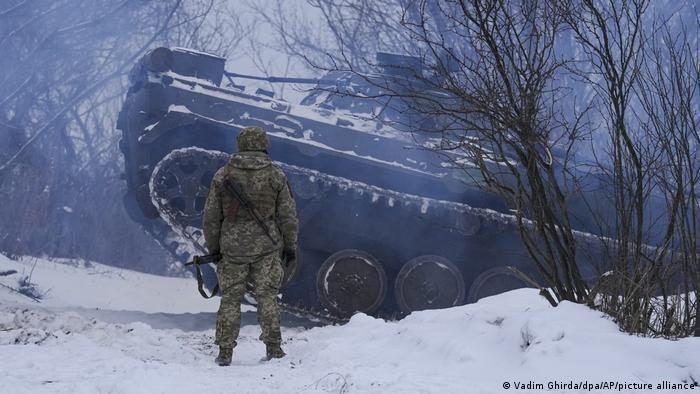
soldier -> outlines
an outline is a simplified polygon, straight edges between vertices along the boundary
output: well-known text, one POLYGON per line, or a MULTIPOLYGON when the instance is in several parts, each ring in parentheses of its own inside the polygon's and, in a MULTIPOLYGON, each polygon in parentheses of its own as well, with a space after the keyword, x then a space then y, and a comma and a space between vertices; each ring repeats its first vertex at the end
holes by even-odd
POLYGON ((222 259, 217 266, 217 275, 221 292, 221 298, 216 327, 216 342, 219 346, 219 354, 215 361, 222 366, 230 365, 240 328, 241 304, 248 280, 253 283, 258 308, 257 315, 262 331, 260 338, 265 344, 267 360, 286 356, 281 347, 280 314, 277 298, 284 274, 281 260, 290 261, 296 258, 298 227, 295 204, 285 175, 280 168, 272 164, 267 152, 269 144, 265 131, 258 127, 248 127, 241 131, 237 139, 238 153, 234 154, 226 165, 215 174, 206 203, 203 216, 204 235, 210 253, 222 253, 222 259), (229 192, 226 181, 235 184, 250 201, 252 209, 247 208, 229 192), (262 220, 258 223, 255 214, 262 220))

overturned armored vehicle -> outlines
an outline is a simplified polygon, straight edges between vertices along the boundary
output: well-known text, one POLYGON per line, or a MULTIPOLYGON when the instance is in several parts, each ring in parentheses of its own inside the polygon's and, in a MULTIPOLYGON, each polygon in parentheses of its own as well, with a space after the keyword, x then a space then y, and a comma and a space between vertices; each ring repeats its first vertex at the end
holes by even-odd
MULTIPOLYGON (((125 176, 129 190, 124 200, 130 215, 181 261, 206 252, 201 232, 201 214, 212 176, 235 149, 235 138, 241 127, 260 126, 269 131, 271 157, 288 174, 300 219, 300 271, 294 281, 283 290, 282 304, 289 310, 312 315, 342 318, 358 311, 386 317, 397 317, 415 310, 449 307, 524 285, 504 267, 514 265, 528 272, 529 264, 505 206, 494 196, 477 188, 473 177, 451 164, 460 158, 445 158, 426 148, 440 140, 422 128, 426 121, 396 122, 405 125, 416 124, 413 130, 392 126, 391 118, 402 114, 385 102, 334 93, 339 88, 372 95, 366 79, 349 73, 333 72, 318 80, 287 78, 261 78, 271 82, 307 83, 311 93, 298 105, 274 98, 270 92, 241 85, 247 76, 224 71, 225 58, 180 48, 157 48, 142 58, 129 75, 131 84, 117 124, 122 133, 120 147, 125 157, 125 176)), ((401 70, 413 61, 407 57, 384 54, 377 56, 385 71, 370 78, 405 78, 401 70)))

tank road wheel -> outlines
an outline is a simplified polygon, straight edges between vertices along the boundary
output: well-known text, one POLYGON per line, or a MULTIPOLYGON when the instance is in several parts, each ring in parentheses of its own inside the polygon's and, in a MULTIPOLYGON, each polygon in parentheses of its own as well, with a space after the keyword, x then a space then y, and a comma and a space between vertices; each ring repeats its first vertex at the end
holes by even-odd
POLYGON ((322 303, 339 316, 348 316, 356 312, 368 313, 376 309, 383 302, 386 292, 386 275, 379 261, 371 255, 361 250, 347 249, 338 252, 328 257, 319 269, 317 276, 317 293, 322 303))
POLYGON ((526 287, 532 287, 522 280, 519 276, 506 266, 501 266, 489 269, 483 272, 475 279, 470 287, 467 299, 469 303, 473 303, 483 298, 503 293, 508 291, 526 287))
POLYGON ((459 305, 463 302, 465 293, 465 284, 460 270, 449 260, 443 257, 434 255, 424 255, 409 260, 401 269, 395 282, 395 295, 398 305, 404 313, 421 310, 446 308, 459 305))
POLYGON ((179 225, 183 227, 192 226, 201 228, 201 218, 211 181, 217 170, 226 164, 230 155, 216 151, 207 151, 196 148, 185 148, 173 151, 162 159, 155 168, 151 178, 151 195, 156 206, 179 225))

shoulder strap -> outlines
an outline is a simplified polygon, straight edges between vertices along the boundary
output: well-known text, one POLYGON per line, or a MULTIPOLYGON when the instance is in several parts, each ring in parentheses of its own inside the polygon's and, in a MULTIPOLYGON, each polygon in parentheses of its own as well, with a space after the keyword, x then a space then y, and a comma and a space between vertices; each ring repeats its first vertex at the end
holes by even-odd
POLYGON ((218 294, 220 288, 218 282, 212 291, 211 295, 207 295, 204 289, 203 278, 200 267, 200 264, 208 264, 210 263, 215 264, 221 259, 221 255, 217 253, 218 254, 214 254, 203 256, 194 256, 192 261, 185 264, 185 266, 194 265, 199 293, 206 299, 209 299, 218 294))
POLYGON ((224 178, 224 189, 228 195, 249 211, 257 223, 264 231, 264 232, 274 245, 276 242, 271 235, 268 227, 261 218, 257 210, 244 192, 239 185, 227 178, 224 178))
POLYGON ((199 264, 195 264, 195 268, 198 287, 198 291, 205 299, 209 299, 218 294, 220 289, 218 282, 212 291, 211 295, 207 295, 205 289, 204 291, 203 283, 203 279, 201 271, 199 264))

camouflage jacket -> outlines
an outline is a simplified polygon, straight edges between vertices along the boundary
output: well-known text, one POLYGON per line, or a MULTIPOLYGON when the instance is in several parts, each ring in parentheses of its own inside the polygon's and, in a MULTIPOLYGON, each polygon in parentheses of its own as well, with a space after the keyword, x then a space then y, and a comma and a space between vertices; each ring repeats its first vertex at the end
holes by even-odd
POLYGON ((262 152, 241 152, 232 156, 228 163, 214 175, 203 214, 203 226, 205 239, 210 252, 220 251, 225 257, 249 259, 281 250, 297 249, 298 223, 295 204, 285 174, 277 166, 273 165, 268 155, 262 152), (269 238, 247 209, 240 205, 235 218, 227 217, 233 212, 229 210, 235 200, 224 189, 224 179, 229 179, 238 184, 250 200, 269 229, 274 242, 269 238))

